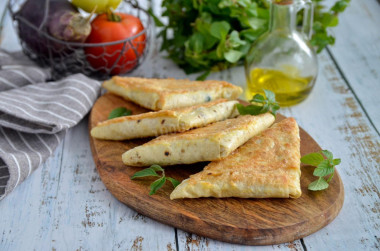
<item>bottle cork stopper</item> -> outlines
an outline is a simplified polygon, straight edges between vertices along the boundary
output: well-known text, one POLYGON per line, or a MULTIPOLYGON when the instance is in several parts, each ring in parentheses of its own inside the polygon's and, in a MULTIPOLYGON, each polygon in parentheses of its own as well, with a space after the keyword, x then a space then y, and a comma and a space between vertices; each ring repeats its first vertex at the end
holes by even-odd
POLYGON ((274 5, 275 4, 282 5, 288 5, 293 4, 293 0, 273 0, 274 5))

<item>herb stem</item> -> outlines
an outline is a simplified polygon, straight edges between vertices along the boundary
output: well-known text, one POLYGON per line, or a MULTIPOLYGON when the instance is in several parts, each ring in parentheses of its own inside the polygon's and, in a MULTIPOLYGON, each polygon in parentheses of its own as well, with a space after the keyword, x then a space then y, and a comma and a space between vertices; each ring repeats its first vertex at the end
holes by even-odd
POLYGON ((327 182, 329 183, 332 179, 334 175, 334 173, 332 173, 328 179, 327 182))

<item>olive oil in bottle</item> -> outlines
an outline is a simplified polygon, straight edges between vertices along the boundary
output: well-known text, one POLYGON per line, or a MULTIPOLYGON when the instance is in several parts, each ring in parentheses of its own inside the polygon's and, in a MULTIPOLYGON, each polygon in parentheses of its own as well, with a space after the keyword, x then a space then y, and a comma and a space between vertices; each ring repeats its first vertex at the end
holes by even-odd
POLYGON ((305 99, 311 91, 314 85, 318 71, 318 66, 316 54, 308 40, 311 34, 313 21, 313 3, 309 0, 272 0, 271 3, 269 28, 267 32, 260 36, 251 47, 246 57, 245 68, 247 87, 246 96, 247 100, 252 99, 252 96, 258 93, 262 94, 264 89, 270 90, 276 94, 276 101, 282 106, 288 106, 296 104, 305 99), (303 25, 297 30, 297 12, 303 9, 303 25))
POLYGON ((252 69, 249 76, 247 76, 247 89, 245 94, 247 100, 251 99, 254 95, 258 93, 263 94, 263 89, 268 89, 275 93, 276 97, 276 101, 280 103, 281 106, 288 106, 296 104, 300 102, 306 98, 310 92, 314 84, 315 78, 311 76, 307 77, 301 77, 297 69, 293 69, 292 70, 290 66, 287 70, 283 71, 272 69, 256 68, 252 69))

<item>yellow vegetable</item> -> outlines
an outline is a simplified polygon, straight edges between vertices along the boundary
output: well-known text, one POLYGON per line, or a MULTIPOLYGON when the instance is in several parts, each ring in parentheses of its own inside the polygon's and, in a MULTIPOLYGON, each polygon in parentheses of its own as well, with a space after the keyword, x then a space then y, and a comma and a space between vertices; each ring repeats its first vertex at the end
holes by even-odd
POLYGON ((95 8, 96 7, 95 13, 97 13, 97 14, 106 12, 108 9, 112 8, 113 10, 117 8, 121 1, 122 0, 72 0, 72 4, 73 4, 77 7, 82 9, 87 12, 91 13, 95 8))

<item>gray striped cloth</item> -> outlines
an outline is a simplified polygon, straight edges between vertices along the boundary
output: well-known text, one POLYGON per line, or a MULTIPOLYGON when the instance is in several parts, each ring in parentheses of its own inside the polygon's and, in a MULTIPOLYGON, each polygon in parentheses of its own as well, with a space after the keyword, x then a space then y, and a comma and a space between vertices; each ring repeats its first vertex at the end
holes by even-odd
POLYGON ((66 130, 74 126, 88 113, 99 94, 100 88, 100 83, 81 74, 76 74, 55 82, 46 82, 50 77, 49 71, 38 67, 23 55, 19 53, 13 54, 0 50, 0 200, 11 192, 51 155, 64 137, 66 130))

